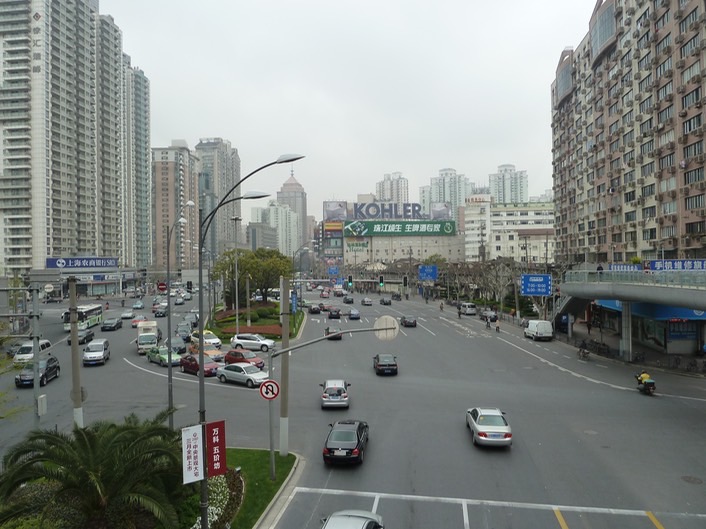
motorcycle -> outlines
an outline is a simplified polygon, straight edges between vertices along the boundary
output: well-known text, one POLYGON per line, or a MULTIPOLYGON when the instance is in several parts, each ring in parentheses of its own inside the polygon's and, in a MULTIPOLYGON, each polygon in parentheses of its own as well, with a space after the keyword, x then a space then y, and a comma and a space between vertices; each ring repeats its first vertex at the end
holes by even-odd
POLYGON ((640 375, 636 373, 635 378, 638 383, 637 390, 645 394, 650 396, 654 394, 656 390, 656 382, 652 379, 648 379, 644 381, 644 383, 640 381, 640 375))

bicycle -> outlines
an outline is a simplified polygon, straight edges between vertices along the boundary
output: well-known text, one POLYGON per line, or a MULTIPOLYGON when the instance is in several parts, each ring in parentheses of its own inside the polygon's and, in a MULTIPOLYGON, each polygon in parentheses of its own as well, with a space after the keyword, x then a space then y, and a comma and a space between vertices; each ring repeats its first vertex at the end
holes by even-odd
POLYGON ((580 348, 577 351, 577 358, 580 360, 588 360, 590 353, 588 350, 582 347, 578 347, 580 348))
POLYGON ((698 368, 697 360, 693 359, 686 365, 686 370, 689 372, 696 372, 698 368))

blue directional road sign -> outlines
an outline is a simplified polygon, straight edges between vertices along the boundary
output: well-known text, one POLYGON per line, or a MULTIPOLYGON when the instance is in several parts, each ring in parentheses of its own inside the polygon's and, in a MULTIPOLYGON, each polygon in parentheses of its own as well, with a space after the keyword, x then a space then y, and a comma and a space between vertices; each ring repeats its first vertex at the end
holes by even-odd
POLYGON ((552 296, 552 277, 548 274, 522 274, 521 279, 521 294, 524 296, 552 296))
POLYGON ((339 268, 336 266, 332 266, 328 268, 328 274, 332 276, 335 276, 339 274, 339 268))
POLYGON ((438 269, 437 265, 421 265, 419 268, 419 281, 434 281, 438 279, 438 269))

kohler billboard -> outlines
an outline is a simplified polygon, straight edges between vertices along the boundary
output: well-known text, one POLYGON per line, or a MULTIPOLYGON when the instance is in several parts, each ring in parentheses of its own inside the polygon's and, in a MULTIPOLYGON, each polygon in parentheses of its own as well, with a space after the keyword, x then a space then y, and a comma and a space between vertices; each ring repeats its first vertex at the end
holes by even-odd
POLYGON ((358 220, 400 219, 423 219, 421 203, 353 203, 353 219, 358 220))

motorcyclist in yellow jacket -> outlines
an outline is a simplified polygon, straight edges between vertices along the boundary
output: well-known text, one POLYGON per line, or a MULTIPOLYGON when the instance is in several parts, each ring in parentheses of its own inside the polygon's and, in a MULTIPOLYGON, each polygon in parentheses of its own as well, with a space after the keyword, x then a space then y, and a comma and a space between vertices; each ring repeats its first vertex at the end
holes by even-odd
POLYGON ((651 376, 644 370, 642 370, 641 374, 637 377, 638 381, 638 384, 644 384, 645 381, 651 379, 651 376))

